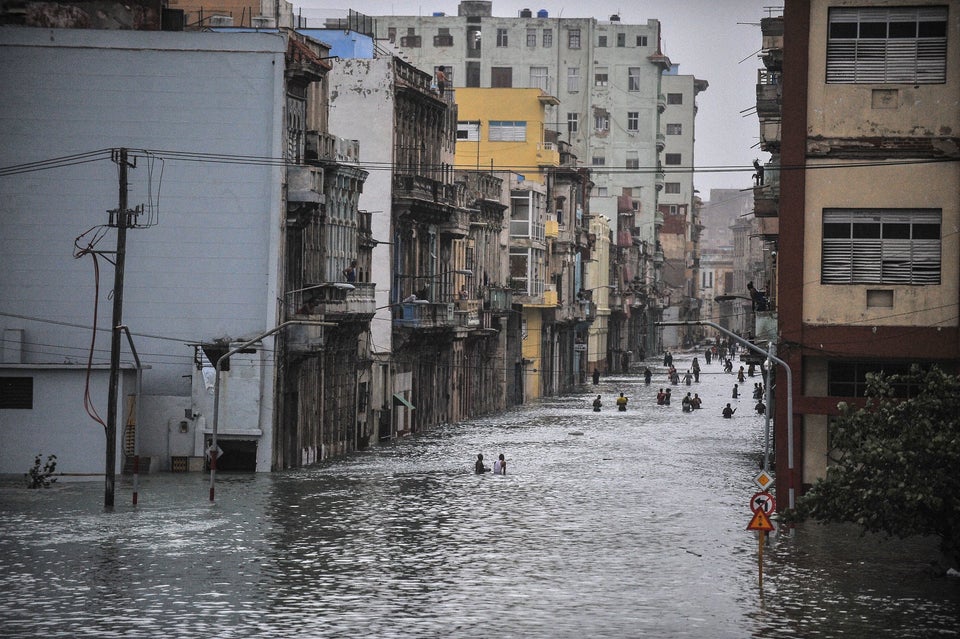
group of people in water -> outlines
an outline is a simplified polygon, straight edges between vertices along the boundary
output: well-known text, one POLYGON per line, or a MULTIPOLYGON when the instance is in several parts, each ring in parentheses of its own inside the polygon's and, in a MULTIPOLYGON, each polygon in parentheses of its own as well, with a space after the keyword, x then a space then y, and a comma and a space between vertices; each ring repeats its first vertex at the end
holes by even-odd
POLYGON ((487 467, 484 463, 482 454, 478 454, 475 464, 475 474, 483 474, 492 470, 493 474, 502 475, 506 475, 506 463, 504 454, 500 453, 498 458, 494 463, 493 468, 487 467))
MULTIPOLYGON (((701 368, 699 358, 694 356, 690 367, 682 377, 674 364, 673 354, 666 350, 663 360, 667 378, 671 385, 683 384, 689 386, 700 381, 701 368)), ((732 343, 708 347, 702 354, 707 365, 715 361, 722 362, 724 372, 733 373, 732 358, 738 349, 736 343, 732 343)), ((702 400, 698 393, 687 392, 681 401, 682 412, 692 412, 702 408, 702 400)), ((749 369, 745 370, 744 366, 740 366, 737 374, 737 382, 733 386, 732 399, 740 398, 740 384, 744 383, 747 376, 753 377, 755 373, 755 364, 749 364, 749 369)), ((765 415, 767 408, 763 401, 764 395, 764 387, 762 383, 754 383, 753 398, 758 401, 755 407, 757 414, 765 415)), ((656 395, 656 404, 662 406, 669 406, 671 402, 671 389, 666 387, 659 389, 656 395)), ((615 401, 619 411, 626 411, 628 399, 621 392, 615 401)), ((728 402, 721 412, 724 418, 732 418, 737 409, 728 402)), ((602 396, 598 394, 591 404, 595 412, 600 412, 603 405, 602 396)), ((643 374, 645 384, 650 385, 653 375, 649 367, 644 367, 643 374)), ((599 369, 593 372, 593 384, 598 384, 600 380, 599 369)))

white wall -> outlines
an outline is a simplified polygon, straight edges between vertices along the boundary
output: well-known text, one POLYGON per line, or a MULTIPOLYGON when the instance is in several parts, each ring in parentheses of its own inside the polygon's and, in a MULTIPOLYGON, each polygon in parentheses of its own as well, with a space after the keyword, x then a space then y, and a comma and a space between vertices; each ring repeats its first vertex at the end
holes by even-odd
MULTIPOLYGON (((359 209, 371 211, 371 223, 373 238, 388 243, 393 242, 391 219, 392 202, 394 97, 392 58, 333 60, 333 70, 328 74, 330 99, 330 129, 340 137, 359 140, 361 166, 370 172, 357 205, 359 209)), ((376 283, 376 314, 371 323, 372 353, 386 353, 391 351, 392 318, 389 306, 389 298, 391 283, 391 244, 380 244, 373 250, 371 280, 376 283)))
MULTIPOLYGON (((7 167, 115 147, 156 150, 163 163, 134 150, 138 166, 130 169, 129 207, 160 199, 154 227, 128 231, 123 320, 134 334, 137 351, 150 369, 144 373, 144 394, 189 397, 194 342, 254 336, 276 325, 283 168, 262 163, 195 162, 199 153, 264 158, 282 156, 284 38, 276 34, 227 34, 0 28, 4 62, 0 67, 0 129, 4 131, 0 166, 7 167), (192 158, 173 155, 171 151, 193 154, 192 158)), ((0 274, 0 328, 24 330, 24 362, 74 363, 80 376, 91 337, 96 290, 92 258, 73 259, 74 238, 108 221, 105 211, 118 206, 118 171, 106 155, 94 162, 0 177, 0 246, 5 260, 0 274)), ((98 325, 102 330, 110 324, 114 267, 100 258, 98 325)), ((268 423, 272 420, 273 389, 267 384, 257 418, 268 423)), ((101 332, 94 361, 109 360, 109 334, 101 332)), ((116 232, 110 229, 96 248, 112 252, 116 243, 116 232)), ((75 393, 64 389, 50 399, 73 404, 75 393)), ((167 415, 149 415, 144 422, 166 425, 167 415)), ((262 377, 273 379, 271 356, 262 377)), ((166 454, 165 450, 147 450, 144 455, 166 454)))

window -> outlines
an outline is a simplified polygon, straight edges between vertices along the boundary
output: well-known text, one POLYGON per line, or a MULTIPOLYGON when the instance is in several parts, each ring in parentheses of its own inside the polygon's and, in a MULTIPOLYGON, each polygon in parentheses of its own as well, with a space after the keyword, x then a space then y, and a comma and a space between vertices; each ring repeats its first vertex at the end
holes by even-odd
POLYGON ((668 123, 666 126, 666 135, 682 135, 682 124, 678 123, 668 123))
POLYGON ((480 123, 477 121, 459 121, 457 124, 457 133, 456 140, 473 141, 480 141, 480 123))
POLYGON ((568 67, 567 80, 567 91, 571 93, 579 92, 580 88, 580 71, 579 67, 568 67))
POLYGON ((599 35, 598 38, 598 45, 596 45, 600 48, 606 48, 607 46, 607 36, 605 35, 599 35))
POLYGON ((605 157, 603 156, 593 156, 592 159, 592 166, 605 166, 605 157))
POLYGON ((604 87, 608 85, 608 67, 597 67, 595 73, 595 86, 604 86, 604 87))
POLYGON ((640 91, 640 76, 641 72, 640 68, 634 67, 628 68, 628 91, 640 91))
POLYGON ((681 165, 682 161, 680 153, 666 153, 664 157, 664 165, 681 165))
POLYGON ((679 105, 683 104, 683 93, 667 93, 667 104, 674 105, 679 105))
POLYGON ((491 67, 491 87, 496 88, 512 88, 512 67, 491 67))
POLYGON ((530 82, 529 87, 534 88, 538 88, 548 93, 550 93, 551 88, 548 73, 548 67, 530 67, 530 82))
POLYGON ((823 239, 821 273, 821 284, 850 284, 867 283, 921 285, 935 285, 941 282, 941 211, 926 209, 915 210, 893 209, 826 209, 823 213, 823 239))
POLYGON ((526 121, 489 121, 488 141, 526 141, 526 121))
POLYGON ((481 46, 481 28, 477 26, 468 26, 466 31, 467 47, 467 57, 471 58, 480 56, 481 46))
POLYGON ((581 49, 581 29, 568 29, 568 49, 581 49))
POLYGON ((616 36, 617 47, 625 47, 626 37, 626 33, 617 33, 616 36))
POLYGON ((552 48, 553 37, 552 28, 544 28, 542 31, 542 46, 545 48, 552 48))
POLYGON ((527 28, 526 33, 526 46, 531 48, 536 47, 537 43, 537 28, 527 28))
POLYGON ((453 46, 453 37, 450 33, 448 28, 438 28, 438 34, 434 38, 434 47, 449 47, 453 46))
POLYGON ((598 132, 605 132, 609 131, 609 113, 605 112, 595 112, 595 130, 598 132))
POLYGON ((679 182, 665 182, 665 193, 670 194, 681 194, 681 186, 679 182))
POLYGON ((606 197, 608 194, 608 188, 606 187, 596 187, 595 190, 595 196, 600 197, 606 197))
POLYGON ((578 132, 579 124, 579 113, 571 112, 567 114, 567 124, 568 134, 571 138, 573 134, 578 132))
POLYGON ((947 6, 935 7, 853 8, 831 8, 829 14, 826 83, 893 83, 926 84, 942 83, 946 82, 947 26, 947 6))
POLYGON ((631 132, 637 132, 639 129, 639 112, 627 112, 627 130, 631 132))
POLYGON ((408 28, 406 36, 400 38, 400 47, 417 48, 421 48, 421 37, 417 35, 415 28, 408 28))
POLYGON ((630 169, 639 169, 639 156, 637 151, 628 150, 626 153, 626 159, 625 168, 630 169))
POLYGON ((33 409, 33 377, 0 377, 0 409, 25 409, 29 410, 33 409))
POLYGON ((391 44, 396 42, 396 27, 388 27, 388 40, 391 44))
POLYGON ((496 47, 508 47, 508 30, 504 28, 498 28, 496 31, 496 47))
MULTIPOLYGON (((865 397, 866 385, 866 378, 868 374, 902 375, 909 373, 911 364, 903 362, 849 361, 836 360, 827 362, 827 395, 833 397, 865 397)), ((905 397, 912 396, 917 390, 902 382, 893 384, 894 396, 899 397, 905 397)))
POLYGON ((639 47, 646 47, 647 45, 647 36, 645 35, 637 35, 636 38, 636 46, 639 47))

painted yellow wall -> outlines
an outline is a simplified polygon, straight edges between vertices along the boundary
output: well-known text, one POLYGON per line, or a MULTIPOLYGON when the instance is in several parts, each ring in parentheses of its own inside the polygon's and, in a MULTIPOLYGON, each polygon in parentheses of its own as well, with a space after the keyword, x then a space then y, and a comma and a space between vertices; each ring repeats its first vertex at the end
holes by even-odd
POLYGON ((544 106, 539 98, 544 93, 539 89, 517 88, 457 88, 456 93, 459 121, 481 121, 480 142, 457 140, 455 162, 457 168, 468 169, 474 168, 489 169, 492 161, 495 169, 508 170, 521 174, 528 180, 545 183, 538 166, 559 166, 559 152, 544 148, 544 130, 547 126, 544 106), (526 142, 489 142, 489 124, 492 121, 526 121, 526 142))
POLYGON ((540 308, 524 307, 523 316, 526 321, 526 333, 522 342, 522 356, 524 360, 533 361, 525 366, 524 387, 524 396, 526 400, 538 398, 541 396, 540 389, 540 378, 542 367, 541 337, 542 331, 542 316, 540 308))

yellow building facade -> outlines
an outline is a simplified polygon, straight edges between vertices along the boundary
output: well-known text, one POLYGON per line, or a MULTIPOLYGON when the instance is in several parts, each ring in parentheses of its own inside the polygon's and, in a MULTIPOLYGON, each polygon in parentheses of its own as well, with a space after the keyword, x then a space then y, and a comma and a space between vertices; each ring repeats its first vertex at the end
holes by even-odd
POLYGON ((459 169, 486 170, 491 169, 509 171, 523 175, 528 180, 545 183, 544 170, 559 167, 560 157, 554 137, 547 133, 548 122, 547 107, 559 104, 558 99, 536 88, 457 88, 458 124, 455 163, 459 169))

